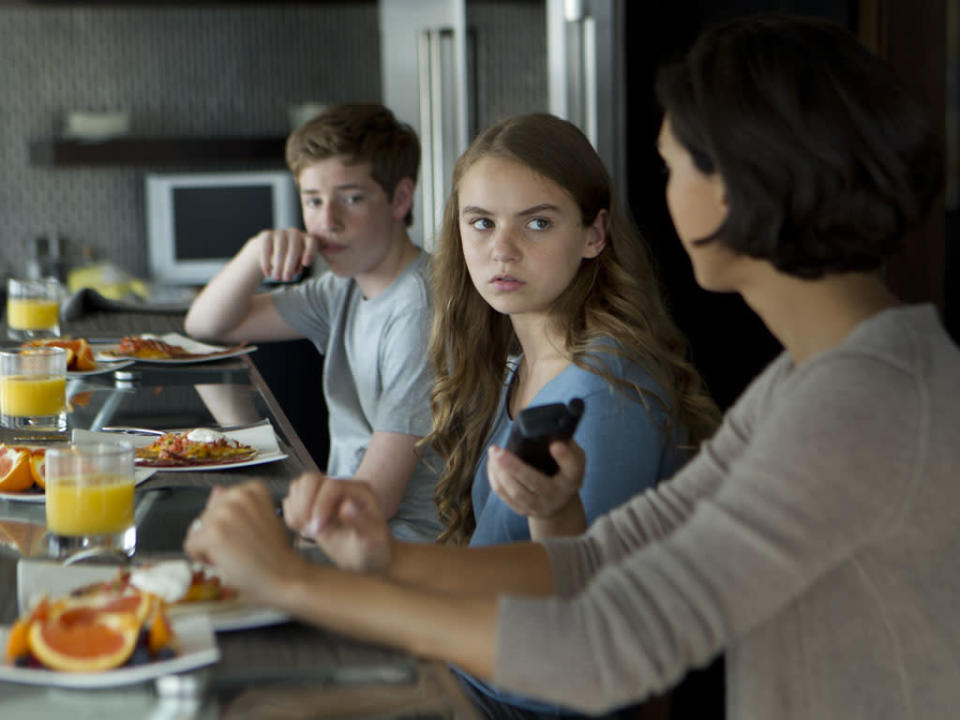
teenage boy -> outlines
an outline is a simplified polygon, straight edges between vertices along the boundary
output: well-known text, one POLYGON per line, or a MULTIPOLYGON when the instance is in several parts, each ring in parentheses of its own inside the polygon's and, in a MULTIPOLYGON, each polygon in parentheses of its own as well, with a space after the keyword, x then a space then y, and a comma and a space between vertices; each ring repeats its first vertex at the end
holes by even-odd
MULTIPOLYGON (((408 230, 420 154, 416 133, 379 104, 349 104, 331 107, 289 135, 285 158, 299 188, 306 233, 295 229, 268 229, 253 237, 195 299, 184 322, 187 334, 228 342, 310 339, 324 356, 323 389, 329 412, 330 453, 326 473, 337 476, 355 476, 370 482, 396 537, 431 541, 440 531, 433 495, 436 478, 414 446, 430 430, 430 371, 426 352, 431 318, 427 255, 410 241, 408 230), (288 282, 319 254, 331 270, 297 285, 269 292, 255 292, 264 277, 288 282)), ((304 532, 311 498, 289 496, 284 504, 289 525, 304 532)))

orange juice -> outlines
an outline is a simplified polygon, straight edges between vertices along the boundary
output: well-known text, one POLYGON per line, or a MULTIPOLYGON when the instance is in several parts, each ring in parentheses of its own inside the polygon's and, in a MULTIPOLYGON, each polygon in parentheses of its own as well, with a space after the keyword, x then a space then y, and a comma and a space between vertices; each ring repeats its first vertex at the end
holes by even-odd
POLYGON ((45 417, 57 415, 65 410, 65 388, 66 380, 64 376, 13 375, 0 378, 0 414, 17 417, 45 417))
POLYGON ((134 525, 134 478, 129 475, 100 475, 80 478, 59 478, 53 483, 48 481, 46 489, 46 518, 49 531, 58 535, 73 536, 113 534, 123 532, 134 525))
POLYGON ((59 321, 59 305, 56 300, 28 298, 9 298, 7 304, 7 323, 10 328, 21 330, 34 330, 52 328, 57 326, 59 321))

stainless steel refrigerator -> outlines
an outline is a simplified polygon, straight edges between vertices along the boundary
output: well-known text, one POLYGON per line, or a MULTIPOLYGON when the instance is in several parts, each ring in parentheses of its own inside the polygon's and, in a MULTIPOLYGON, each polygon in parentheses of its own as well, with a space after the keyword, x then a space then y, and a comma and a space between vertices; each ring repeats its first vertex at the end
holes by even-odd
POLYGON ((626 194, 624 138, 622 17, 624 0, 379 0, 381 65, 384 103, 418 130, 422 145, 422 167, 413 234, 428 249, 441 219, 454 164, 478 130, 512 113, 546 111, 573 121, 588 135, 607 165, 621 193, 626 194))

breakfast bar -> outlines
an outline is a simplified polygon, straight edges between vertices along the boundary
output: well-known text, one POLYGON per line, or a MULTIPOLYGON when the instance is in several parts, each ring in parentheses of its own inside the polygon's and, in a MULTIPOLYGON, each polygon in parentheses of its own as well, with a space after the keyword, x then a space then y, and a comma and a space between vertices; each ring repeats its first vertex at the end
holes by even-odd
MULTIPOLYGON (((216 633, 219 661, 191 672, 154 677, 117 688, 93 678, 88 687, 74 688, 25 684, 0 679, 0 716, 36 718, 95 715, 99 718, 164 717, 192 718, 315 717, 474 717, 472 709, 444 664, 420 660, 406 653, 362 643, 293 621, 279 622, 275 614, 252 614, 229 631, 216 633)), ((182 557, 181 546, 187 527, 202 508, 211 487, 255 480, 263 481, 279 504, 292 477, 317 466, 247 353, 226 359, 180 365, 161 365, 139 362, 117 370, 68 380, 69 432, 76 429, 91 431, 122 427, 167 430, 176 428, 250 426, 275 434, 279 458, 271 462, 227 469, 158 471, 136 487, 137 544, 130 565, 182 557)), ((0 626, 9 626, 18 616, 18 572, 52 565, 42 498, 7 499, 0 499, 0 626)), ((71 328, 71 334, 118 338, 134 322, 141 331, 170 329, 177 317, 107 315, 71 328)), ((25 444, 19 431, 1 429, 0 442, 25 444)), ((319 549, 298 540, 301 551, 317 562, 325 562, 319 549)), ((95 558, 82 564, 99 568, 117 558, 95 558)))

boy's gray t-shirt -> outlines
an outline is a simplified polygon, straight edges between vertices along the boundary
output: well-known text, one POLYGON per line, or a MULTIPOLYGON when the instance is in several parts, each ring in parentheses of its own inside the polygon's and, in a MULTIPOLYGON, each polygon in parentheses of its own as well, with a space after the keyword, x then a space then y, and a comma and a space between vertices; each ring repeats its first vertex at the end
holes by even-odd
MULTIPOLYGON (((350 477, 356 472, 374 432, 381 431, 423 436, 429 432, 431 421, 429 398, 432 381, 427 349, 432 313, 429 285, 429 255, 422 251, 383 293, 367 301, 353 278, 342 278, 328 272, 299 284, 270 293, 277 310, 289 326, 313 342, 323 356, 323 388, 329 416, 330 453, 326 471, 331 476, 350 477)), ((416 467, 395 516, 389 521, 394 536, 411 540, 433 540, 440 530, 434 499, 437 457, 429 451, 416 467)))

